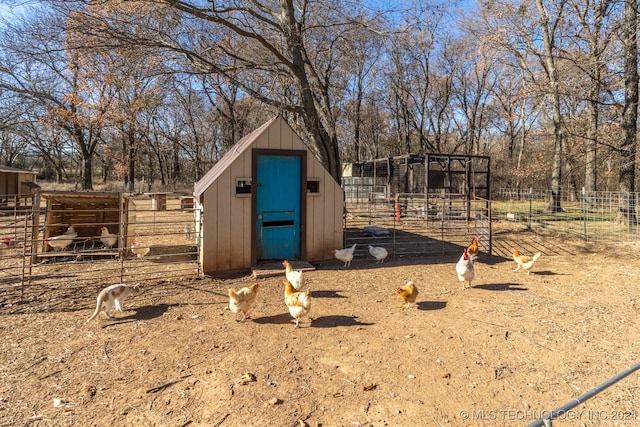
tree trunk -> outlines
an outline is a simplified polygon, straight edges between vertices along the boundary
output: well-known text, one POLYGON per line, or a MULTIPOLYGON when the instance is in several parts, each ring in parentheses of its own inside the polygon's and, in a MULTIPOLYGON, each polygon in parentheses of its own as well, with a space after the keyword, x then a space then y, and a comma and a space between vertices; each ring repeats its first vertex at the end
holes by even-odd
POLYGON ((625 5, 624 36, 624 51, 625 61, 624 68, 625 90, 625 98, 623 114, 624 141, 620 149, 620 163, 619 186, 620 197, 619 201, 618 220, 627 224, 637 224, 635 205, 635 174, 636 140, 638 108, 638 65, 637 56, 638 52, 637 41, 637 14, 638 0, 626 0, 625 5))
POLYGON ((82 190, 93 190, 92 181, 92 156, 88 154, 83 153, 82 158, 82 165, 83 169, 82 174, 82 190))
POLYGON ((563 138, 561 123, 561 113, 560 98, 559 81, 555 58, 553 52, 555 45, 553 29, 549 21, 549 17, 548 12, 543 0, 536 0, 536 4, 539 11, 543 34, 544 44, 544 65, 549 79, 550 89, 550 94, 552 102, 552 116, 554 139, 554 149, 552 166, 551 185, 551 195, 549 209, 552 213, 561 212, 561 194, 562 172, 563 138))
POLYGON ((593 194, 597 189, 597 154, 598 122, 599 112, 597 102, 598 98, 594 98, 594 96, 599 97, 599 85, 591 90, 591 98, 587 104, 587 124, 586 147, 585 184, 585 189, 588 194, 593 194))
POLYGON ((283 30, 288 47, 288 51, 291 55, 292 70, 300 90, 300 98, 301 107, 300 116, 319 155, 319 159, 337 182, 341 182, 342 171, 341 166, 338 140, 330 106, 328 88, 324 88, 320 94, 314 94, 307 71, 314 68, 309 63, 307 66, 308 58, 304 49, 303 35, 299 32, 300 26, 295 17, 296 13, 293 4, 290 0, 280 0, 282 15, 283 30), (318 97, 323 99, 324 109, 318 107, 318 97))
POLYGON ((131 192, 135 192, 135 175, 136 159, 135 138, 132 130, 128 130, 125 139, 125 145, 127 152, 128 165, 127 182, 126 180, 127 187, 127 191, 131 192))

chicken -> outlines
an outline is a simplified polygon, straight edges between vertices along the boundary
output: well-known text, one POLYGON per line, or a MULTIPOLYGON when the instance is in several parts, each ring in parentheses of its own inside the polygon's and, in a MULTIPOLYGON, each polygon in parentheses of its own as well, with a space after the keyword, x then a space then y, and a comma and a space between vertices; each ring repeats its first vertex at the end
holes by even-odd
POLYGON ((64 250, 65 249, 72 244, 74 240, 78 235, 73 226, 70 226, 64 234, 46 238, 44 241, 56 251, 64 250))
POLYGON ((285 268, 285 274, 287 279, 292 285, 296 290, 300 290, 304 284, 304 280, 303 275, 301 270, 293 270, 292 266, 288 260, 283 260, 282 264, 285 268))
POLYGON ((296 292, 295 289, 289 281, 285 279, 283 282, 285 286, 284 299, 291 315, 296 320, 295 328, 297 328, 302 317, 309 316, 311 305, 310 291, 308 288, 306 292, 296 292))
POLYGON ((541 255, 541 252, 538 252, 532 256, 522 255, 517 249, 513 249, 513 258, 517 265, 517 268, 512 271, 517 271, 521 268, 525 270, 529 274, 531 269, 535 263, 541 255))
POLYGON ((396 288, 396 292, 401 298, 405 304, 404 309, 415 303, 418 294, 418 290, 413 281, 408 281, 404 286, 396 288))
POLYGON ((110 233, 107 227, 102 225, 101 230, 100 240, 104 246, 105 247, 110 249, 116 245, 118 241, 118 236, 119 235, 110 233))
POLYGON ((10 247, 11 243, 10 237, 6 236, 2 236, 0 239, 0 253, 10 247))
POLYGON ((475 274, 473 262, 471 258, 468 254, 468 250, 469 249, 465 248, 462 255, 456 265, 456 270, 458 277, 459 281, 462 282, 462 290, 466 289, 465 283, 469 281, 469 287, 473 286, 471 282, 475 279, 475 274))
POLYGON ((134 239, 132 242, 131 247, 131 251, 135 254, 140 258, 145 256, 149 253, 150 249, 149 247, 134 239))
POLYGON ((337 248, 332 251, 336 259, 344 262, 344 267, 349 267, 351 262, 354 257, 354 253, 357 243, 356 243, 351 247, 338 250, 337 248))
POLYGON ((383 247, 377 247, 370 245, 368 246, 369 252, 376 260, 376 263, 383 263, 386 258, 388 255, 388 251, 383 247))
POLYGON ((234 313, 234 317, 235 321, 238 321, 238 313, 241 312, 243 316, 243 320, 247 318, 249 313, 253 307, 259 287, 258 282, 248 287, 244 287, 237 291, 231 288, 228 289, 229 297, 229 310, 234 313))
POLYGON ((473 237, 472 242, 468 245, 467 250, 468 255, 471 259, 475 261, 478 257, 479 252, 479 248, 478 244, 479 240, 477 236, 473 237))

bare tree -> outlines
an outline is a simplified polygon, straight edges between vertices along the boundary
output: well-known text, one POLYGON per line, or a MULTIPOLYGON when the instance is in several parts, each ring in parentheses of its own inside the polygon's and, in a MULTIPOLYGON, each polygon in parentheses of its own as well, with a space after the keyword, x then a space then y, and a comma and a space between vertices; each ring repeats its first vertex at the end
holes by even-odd
POLYGON ((621 166, 620 164, 619 183, 620 198, 619 207, 619 220, 629 224, 637 224, 637 219, 635 207, 635 174, 637 143, 638 97, 638 86, 639 82, 638 71, 638 51, 637 40, 638 0, 625 0, 625 10, 623 28, 625 97, 623 117, 624 140, 620 148, 621 166))
POLYGON ((347 54, 344 41, 352 30, 362 26, 366 18, 356 5, 336 1, 322 2, 296 2, 289 0, 267 3, 249 0, 228 3, 166 0, 168 1, 140 1, 134 6, 119 1, 87 2, 86 13, 75 23, 86 33, 111 43, 161 49, 183 55, 183 62, 174 54, 173 60, 177 68, 189 64, 193 71, 219 75, 249 95, 299 121, 313 151, 335 178, 340 179, 341 171, 335 123, 335 111, 332 99, 341 88, 332 83, 337 64, 336 58, 347 54))
MULTIPOLYGON (((92 189, 92 163, 96 148, 100 140, 101 122, 104 111, 101 106, 101 93, 98 87, 95 91, 87 90, 88 81, 82 67, 82 59, 68 48, 68 34, 65 29, 63 16, 54 13, 43 18, 35 16, 28 20, 23 20, 5 28, 1 38, 3 42, 0 46, 3 56, 0 66, 0 88, 30 104, 38 106, 39 117, 31 120, 37 120, 41 126, 57 127, 66 133, 66 138, 73 142, 81 157, 81 185, 83 189, 92 189)), ((58 138, 63 136, 54 131, 58 138)))
POLYGON ((597 153, 599 142, 599 136, 600 112, 603 101, 602 92, 606 85, 604 81, 609 60, 606 56, 614 32, 607 28, 606 23, 616 4, 610 0, 570 0, 570 4, 579 25, 575 34, 576 57, 575 63, 583 72, 587 79, 586 99, 587 121, 585 128, 585 172, 584 187, 587 192, 591 193, 597 191, 597 153))

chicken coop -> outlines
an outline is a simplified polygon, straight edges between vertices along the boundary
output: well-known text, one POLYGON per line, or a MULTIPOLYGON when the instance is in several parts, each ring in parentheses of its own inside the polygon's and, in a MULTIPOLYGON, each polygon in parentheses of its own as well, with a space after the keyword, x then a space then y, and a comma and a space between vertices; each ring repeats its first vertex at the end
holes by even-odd
POLYGON ((101 229, 104 225, 111 234, 119 236, 115 245, 107 251, 100 251, 100 255, 111 256, 122 255, 122 248, 128 248, 135 233, 135 202, 127 196, 117 192, 42 192, 41 197, 41 203, 45 205, 43 211, 39 209, 35 210, 37 216, 42 215, 42 218, 34 218, 34 228, 42 231, 42 235, 34 234, 34 241, 41 247, 37 251, 39 257, 63 256, 65 251, 60 251, 45 242, 46 240, 62 235, 72 226, 77 234, 72 240, 67 249, 75 253, 90 252, 103 248, 100 240, 101 229))
POLYGON ((308 149, 304 142, 281 116, 276 116, 240 140, 194 186, 196 209, 203 217, 195 223, 201 225, 198 235, 201 262, 204 273, 247 270, 261 263, 285 259, 311 262, 332 259, 332 250, 343 245, 343 192, 340 185, 308 149))

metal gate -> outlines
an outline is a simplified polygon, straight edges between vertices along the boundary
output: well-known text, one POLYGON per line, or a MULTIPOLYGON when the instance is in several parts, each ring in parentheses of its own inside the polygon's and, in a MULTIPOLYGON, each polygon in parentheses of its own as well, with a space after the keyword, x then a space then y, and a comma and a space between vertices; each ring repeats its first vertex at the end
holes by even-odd
MULTIPOLYGON (((30 298, 29 294, 40 294, 50 288, 67 289, 90 286, 99 288, 116 283, 159 283, 167 280, 197 277, 202 273, 199 262, 195 218, 203 217, 195 214, 193 203, 187 203, 192 196, 162 192, 164 203, 157 203, 157 193, 129 196, 115 193, 118 200, 128 199, 127 203, 120 203, 120 207, 112 207, 96 201, 79 203, 59 192, 36 194, 31 203, 8 203, 0 207, 0 237, 3 242, 0 255, 0 301, 30 298), (65 232, 72 225, 77 234, 64 245, 46 242, 46 236, 54 239, 65 232), (101 227, 106 227, 107 233, 115 237, 113 245, 105 245, 101 238, 101 227)), ((86 193, 90 200, 93 193, 86 193)))
POLYGON ((471 198, 463 194, 453 194, 429 195, 410 193, 399 193, 394 200, 372 194, 369 201, 357 203, 347 203, 345 217, 345 245, 350 246, 358 242, 356 252, 363 257, 369 257, 367 245, 382 246, 388 250, 390 257, 400 258, 407 257, 461 255, 462 247, 468 245, 474 236, 479 237, 479 244, 482 252, 490 254, 492 250, 491 243, 492 238, 491 233, 490 201, 478 198, 471 198))

